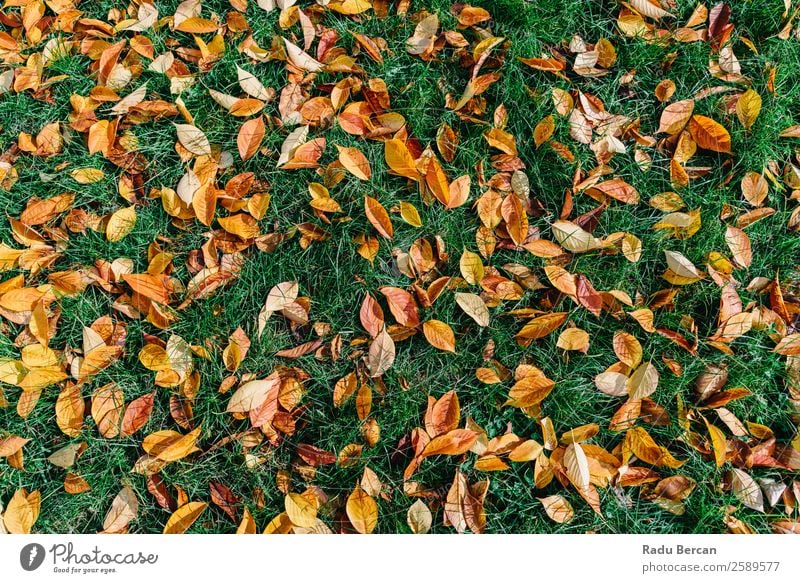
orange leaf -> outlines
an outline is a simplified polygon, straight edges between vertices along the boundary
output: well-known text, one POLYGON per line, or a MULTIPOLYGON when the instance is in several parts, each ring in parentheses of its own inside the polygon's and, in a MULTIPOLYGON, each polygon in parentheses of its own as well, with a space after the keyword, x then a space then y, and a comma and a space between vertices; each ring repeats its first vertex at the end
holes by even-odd
POLYGON ((456 429, 458 425, 460 417, 460 407, 457 395, 454 390, 450 390, 441 397, 433 406, 430 411, 430 416, 427 415, 425 420, 426 430, 431 437, 435 437, 446 432, 456 429))
POLYGON ((565 322, 569 312, 554 312, 531 319, 517 334, 515 338, 530 339, 539 339, 545 337, 551 333, 565 322))
POLYGON ((714 120, 705 116, 699 115, 693 115, 689 123, 689 130, 694 140, 700 147, 704 149, 722 153, 731 153, 731 139, 729 133, 724 127, 714 120))
POLYGON ((515 244, 519 246, 525 241, 528 231, 528 220, 523 206, 519 198, 516 194, 512 193, 505 197, 501 206, 501 214, 506 223, 506 228, 510 237, 515 244))
POLYGON ((345 169, 361 180, 369 180, 371 176, 371 167, 367 158, 358 148, 350 147, 336 146, 339 151, 339 161, 345 169))
POLYGON ((141 429, 148 422, 154 403, 155 393, 149 393, 132 401, 126 408, 122 421, 120 434, 122 437, 131 435, 141 429))
POLYGON ((438 320, 429 320, 423 324, 423 331, 426 338, 431 345, 441 350, 455 353, 455 339, 454 334, 450 326, 445 323, 438 320))
POLYGON ((242 125, 237 136, 237 144, 239 153, 242 160, 247 160, 253 156, 258 150, 265 134, 265 126, 262 115, 250 120, 249 120, 242 125))
POLYGON ((208 503, 202 502, 189 502, 178 508, 171 516, 166 523, 163 534, 183 534, 199 517, 206 508, 208 503))
POLYGON ((681 132, 688 122, 691 117, 694 110, 694 100, 688 99, 673 103, 667 106, 662 113, 659 126, 657 133, 667 133, 671 135, 676 135, 681 132))
POLYGON ((413 296, 408 292, 400 288, 385 286, 379 290, 387 299, 389 308, 392 314, 399 324, 406 327, 413 328, 417 327, 420 323, 417 306, 413 296))
POLYGON ((374 298, 370 294, 366 294, 361 306, 360 313, 360 321, 365 330, 374 338, 383 329, 384 323, 384 317, 383 312, 380 306, 374 298))
POLYGON ((477 439, 478 435, 475 431, 464 429, 456 429, 444 434, 433 438, 427 445, 423 451, 421 457, 427 457, 435 455, 460 455, 467 452, 473 445, 477 439))
POLYGON ((388 239, 393 238, 393 227, 388 213, 378 200, 367 195, 364 195, 365 212, 369 221, 382 236, 388 239))

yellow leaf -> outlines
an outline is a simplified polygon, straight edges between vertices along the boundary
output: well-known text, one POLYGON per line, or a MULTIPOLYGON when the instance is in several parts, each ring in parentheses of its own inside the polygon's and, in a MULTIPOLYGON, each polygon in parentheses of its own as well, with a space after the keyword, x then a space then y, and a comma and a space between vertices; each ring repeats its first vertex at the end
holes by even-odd
POLYGON ((185 457, 194 451, 196 442, 200 434, 201 426, 199 426, 188 434, 183 435, 171 430, 166 430, 158 431, 147 436, 143 442, 143 449, 149 454, 162 460, 167 462, 176 461, 185 457))
POLYGON ((465 280, 471 285, 475 285, 480 283, 484 276, 485 270, 481 258, 478 254, 472 252, 464 249, 459 261, 460 271, 465 280))
POLYGON ((754 124, 760 113, 762 105, 762 98, 754 89, 747 89, 740 97, 736 105, 736 113, 740 122, 745 129, 750 129, 754 124))
POLYGON ((80 184, 89 184, 98 182, 105 177, 104 171, 94 168, 81 168, 79 169, 75 169, 70 172, 71 177, 80 184))
POLYGON ((400 214, 404 221, 410 225, 418 228, 422 226, 423 223, 418 211, 414 205, 405 201, 400 201, 400 214))
POLYGON ((346 505, 346 511, 348 518, 355 529, 362 534, 369 534, 376 528, 378 521, 378 508, 375 500, 366 493, 360 486, 356 486, 348 498, 346 505))
POLYGON ((164 529, 163 534, 183 534, 200 516, 207 506, 206 502, 188 502, 179 508, 171 515, 166 524, 164 529))
POLYGON ((111 216, 106 227, 106 235, 109 242, 117 242, 121 240, 126 236, 131 233, 135 226, 137 217, 135 207, 132 206, 115 211, 111 216))
POLYGON ((711 424, 706 420, 704 419, 711 441, 715 461, 717 466, 720 467, 726 462, 727 448, 726 439, 724 434, 721 429, 711 424))
POLYGON ((569 351, 579 351, 585 353, 588 351, 590 338, 588 333, 586 331, 579 328, 567 328, 561 332, 557 341, 557 347, 569 351))
POLYGON ((390 139, 385 142, 385 149, 384 153, 386 162, 390 169, 396 174, 418 181, 422 178, 421 177, 415 166, 414 160, 405 143, 398 139, 390 139))
POLYGON ((289 493, 285 498, 285 509, 290 521, 296 526, 306 528, 310 528, 314 527, 317 521, 317 508, 314 503, 302 495, 295 493, 289 493))
POLYGON ((30 534, 33 525, 36 521, 40 512, 41 500, 40 492, 38 490, 34 491, 29 494, 24 488, 16 490, 11 498, 3 515, 3 520, 5 528, 10 534, 30 534))

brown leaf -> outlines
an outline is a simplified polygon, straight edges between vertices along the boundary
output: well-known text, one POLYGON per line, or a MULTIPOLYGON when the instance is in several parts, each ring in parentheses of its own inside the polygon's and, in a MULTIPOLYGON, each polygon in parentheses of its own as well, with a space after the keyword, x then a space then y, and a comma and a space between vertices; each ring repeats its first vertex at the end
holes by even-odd
POLYGON ((219 482, 210 482, 209 486, 212 502, 220 508, 230 517, 232 521, 237 522, 238 520, 237 516, 238 512, 237 509, 240 502, 239 498, 225 485, 219 482))

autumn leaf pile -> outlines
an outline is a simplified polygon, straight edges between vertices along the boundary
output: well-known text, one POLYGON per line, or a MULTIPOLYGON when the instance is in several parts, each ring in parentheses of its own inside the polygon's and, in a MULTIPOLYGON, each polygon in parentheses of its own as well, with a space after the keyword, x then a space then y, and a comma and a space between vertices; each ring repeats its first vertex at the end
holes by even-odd
POLYGON ((515 20, 538 9, 523 0, 469 4, 399 0, 209 0, 114 2, 100 9, 76 0, 7 0, 0 11, 0 185, 6 214, 0 225, 0 531, 299 533, 599 531, 800 532, 800 244, 800 120, 775 125, 771 109, 787 91, 785 63, 759 60, 759 51, 798 42, 799 6, 787 0, 770 9, 779 24, 766 38, 750 37, 729 3, 628 0, 590 11, 587 1, 562 2, 592 14, 607 35, 575 30, 553 42, 530 43, 515 20), (686 54, 706 55, 701 76, 687 81, 678 70, 686 54), (36 121, 23 128, 3 111, 36 121), (63 506, 77 523, 58 522, 63 506), (628 513, 643 521, 626 528, 628 513))

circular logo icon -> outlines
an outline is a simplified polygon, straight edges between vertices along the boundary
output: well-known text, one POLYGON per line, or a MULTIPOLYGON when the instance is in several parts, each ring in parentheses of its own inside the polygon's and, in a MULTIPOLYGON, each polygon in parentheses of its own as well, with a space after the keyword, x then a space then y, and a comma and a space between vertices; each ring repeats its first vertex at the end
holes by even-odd
POLYGON ((20 552, 20 563, 23 569, 27 571, 33 571, 39 568, 44 561, 46 552, 43 546, 37 543, 31 543, 24 546, 20 552))

